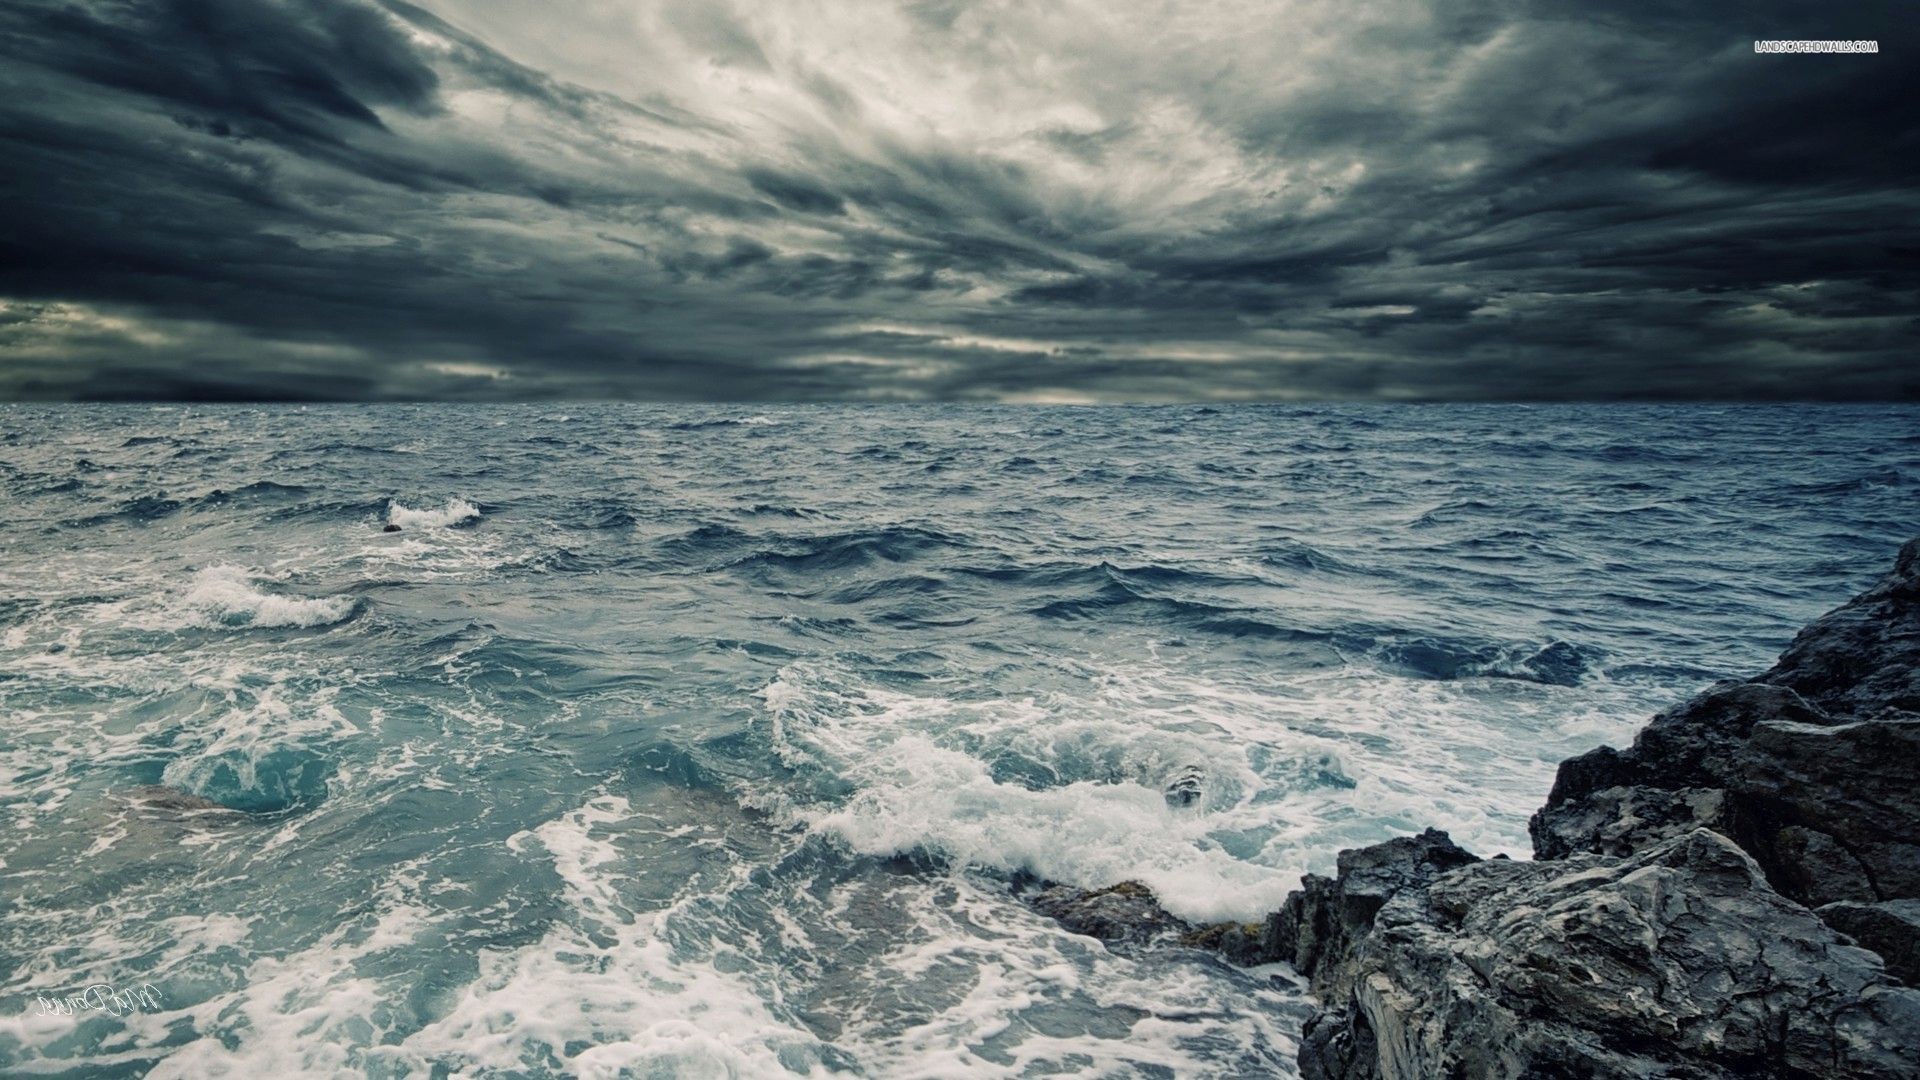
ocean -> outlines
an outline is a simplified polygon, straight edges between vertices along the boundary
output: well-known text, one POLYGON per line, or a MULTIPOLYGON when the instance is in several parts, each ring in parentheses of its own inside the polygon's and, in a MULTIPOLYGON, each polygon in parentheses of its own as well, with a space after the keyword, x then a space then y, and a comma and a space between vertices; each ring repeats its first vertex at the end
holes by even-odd
POLYGON ((1274 406, 1270 407, 566 406, 4 406, 0 418, 0 1073, 96 1076, 1289 1076, 1307 999, 1283 966, 1242 970, 1188 949, 1111 950, 1037 915, 1021 897, 1035 882, 1146 883, 1188 920, 1257 919, 1340 850, 1437 825, 1478 854, 1527 855, 1526 823, 1564 757, 1629 738, 1650 715, 1722 678, 1761 671, 1803 623, 1871 583, 1920 527, 1920 411, 1901 407, 1274 406))

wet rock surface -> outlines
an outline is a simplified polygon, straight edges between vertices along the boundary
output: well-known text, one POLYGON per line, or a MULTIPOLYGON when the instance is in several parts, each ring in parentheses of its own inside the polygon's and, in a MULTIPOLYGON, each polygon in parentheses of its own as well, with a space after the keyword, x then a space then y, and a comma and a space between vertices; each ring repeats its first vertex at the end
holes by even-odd
POLYGON ((1028 900, 1035 909, 1057 920, 1068 929, 1113 944, 1143 944, 1158 938, 1189 931, 1191 927, 1164 910, 1150 888, 1143 884, 1129 881, 1098 890, 1082 890, 1063 885, 1049 885, 1028 900))
POLYGON ((1538 1077, 1909 1077, 1920 1075, 1920 994, 1890 978, 1881 960, 1770 887, 1758 865, 1729 839, 1701 828, 1625 858, 1583 855, 1553 861, 1481 861, 1394 895, 1352 949, 1320 958, 1308 977, 1328 988, 1301 1052, 1307 1078, 1538 1077))
POLYGON ((1435 830, 1341 853, 1334 878, 1311 877, 1262 923, 1190 927, 1167 915, 1138 882, 1092 893, 1055 887, 1034 902, 1068 926, 1112 942, 1174 942, 1219 950, 1237 962, 1290 961, 1321 1002, 1304 1029, 1298 1061, 1307 1080, 1409 1080, 1432 1077, 1563 1078, 1920 1078, 1920 886, 1920 541, 1913 541, 1877 586, 1805 628, 1771 670, 1750 681, 1724 683, 1653 719, 1625 751, 1604 747, 1563 763, 1547 803, 1531 822, 1536 860, 1478 859, 1435 830))
POLYGON ((1402 840, 1343 855, 1341 863, 1398 859, 1403 885, 1366 921, 1376 890, 1309 879, 1281 910, 1278 937, 1318 934, 1315 911, 1343 905, 1351 913, 1332 949, 1295 950, 1294 961, 1319 994, 1323 1008, 1306 1027, 1299 1063, 1309 1080, 1433 1077, 1920 1077, 1920 991, 1910 987, 1920 946, 1920 667, 1920 541, 1903 548, 1892 574, 1861 596, 1807 627, 1771 670, 1750 682, 1722 684, 1651 721, 1627 750, 1603 748, 1563 763, 1548 802, 1531 822, 1536 862, 1478 861, 1431 877, 1402 840))
POLYGON ((1872 589, 1804 629, 1772 669, 1750 682, 1723 684, 1654 719, 1624 752, 1604 747, 1563 763, 1547 804, 1530 823, 1537 858, 1554 858, 1577 852, 1621 854, 1700 825, 1728 835, 1759 861, 1777 890, 1810 905, 1920 897, 1920 649, 1920 540, 1905 545, 1892 572, 1872 589))
POLYGON ((1839 902, 1816 909, 1816 913, 1828 924, 1881 956, 1889 972, 1911 986, 1920 987, 1920 899, 1904 899, 1874 903, 1839 902))
POLYGON ((1438 830, 1430 829, 1417 836, 1399 838, 1365 848, 1341 851, 1334 879, 1311 875, 1264 924, 1262 941, 1273 959, 1288 961, 1307 978, 1314 993, 1323 998, 1342 996, 1353 987, 1353 959, 1369 935, 1379 910, 1402 892, 1424 888, 1449 871, 1481 861, 1438 830))

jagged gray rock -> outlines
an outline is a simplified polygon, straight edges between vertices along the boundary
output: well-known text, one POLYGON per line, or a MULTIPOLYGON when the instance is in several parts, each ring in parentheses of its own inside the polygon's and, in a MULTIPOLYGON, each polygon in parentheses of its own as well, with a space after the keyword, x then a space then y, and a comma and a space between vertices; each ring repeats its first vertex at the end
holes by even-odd
MULTIPOLYGON (((1909 987, 1920 952, 1920 597, 1920 540, 1904 546, 1893 572, 1872 589, 1804 629, 1773 669, 1748 683, 1724 683, 1653 719, 1626 751, 1603 748, 1563 763, 1547 803, 1531 822, 1537 862, 1480 861, 1421 880, 1409 846, 1342 853, 1343 864, 1399 859, 1407 881, 1372 917, 1325 936, 1317 912, 1341 909, 1340 881, 1309 880, 1275 916, 1293 925, 1273 932, 1334 940, 1335 949, 1295 949, 1294 959, 1323 1001, 1303 1035, 1299 1061, 1308 1080, 1419 1077, 1920 1077, 1920 991, 1909 987)), ((1375 901, 1363 884, 1352 912, 1364 913, 1375 901)))
POLYGON ((1816 913, 1828 924, 1882 957, 1889 972, 1911 986, 1920 987, 1920 900, 1906 899, 1873 903, 1842 901, 1816 908, 1816 913))
POLYGON ((1452 870, 1427 883, 1396 891, 1346 953, 1322 955, 1305 975, 1331 991, 1305 1034, 1300 1060, 1307 1080, 1421 1080, 1432 1077, 1811 1077, 1888 1078, 1920 1076, 1920 994, 1888 978, 1877 955, 1854 946, 1807 910, 1776 894, 1755 862, 1728 839, 1702 828, 1624 859, 1585 855, 1552 861, 1487 860, 1452 870))
POLYGON ((1099 939, 1108 946, 1123 951, 1148 944, 1169 943, 1214 952, 1235 963, 1250 965, 1281 958, 1270 941, 1268 924, 1227 922, 1194 925, 1167 912, 1149 886, 1137 881, 1126 881, 1104 889, 1086 890, 1055 883, 1044 884, 1040 891, 1027 897, 1027 902, 1041 913, 1057 920, 1067 929, 1099 939))
POLYGON ((1335 878, 1307 875, 1300 890, 1290 894, 1282 908, 1268 916, 1260 936, 1261 952, 1268 958, 1286 960, 1309 979, 1311 990, 1323 1000, 1343 995, 1351 989, 1351 961, 1382 907, 1402 891, 1426 887, 1446 872, 1479 861, 1439 830, 1429 829, 1416 836, 1398 838, 1364 848, 1339 852, 1335 878))
POLYGON ((1811 905, 1843 900, 1885 900, 1920 897, 1920 715, 1882 715, 1832 727, 1777 721, 1757 725, 1742 752, 1729 788, 1741 819, 1735 836, 1768 867, 1777 887, 1811 905))
POLYGON ((1722 684, 1653 720, 1624 752, 1604 747, 1563 763, 1548 801, 1530 824, 1537 858, 1556 858, 1577 852, 1625 854, 1702 825, 1731 837, 1759 861, 1778 890, 1808 905, 1920 897, 1920 713, 1920 554, 1920 540, 1903 547, 1893 571, 1873 588, 1805 628, 1772 669, 1750 682, 1722 684))
POLYGON ((1293 962, 1322 1004, 1304 1028, 1298 1061, 1307 1080, 1733 1078, 1920 1078, 1920 988, 1920 932, 1920 540, 1904 546, 1892 574, 1858 598, 1808 626, 1770 671, 1749 682, 1726 682, 1655 718, 1626 750, 1602 748, 1563 763, 1547 803, 1531 822, 1537 861, 1479 860, 1436 830, 1340 854, 1335 878, 1310 877, 1263 923, 1190 927, 1166 914, 1138 882, 1096 892, 1048 889, 1035 904, 1075 928, 1113 942, 1172 941, 1218 949, 1239 962, 1293 962))
POLYGON ((1035 909, 1057 920, 1069 930, 1097 938, 1111 944, 1143 944, 1158 937, 1189 931, 1191 927, 1163 909, 1151 889, 1140 882, 1127 881, 1098 890, 1083 890, 1064 885, 1049 885, 1029 900, 1035 909))
POLYGON ((1920 539, 1903 545, 1892 572, 1871 589, 1805 628, 1760 681, 1792 689, 1827 714, 1865 719, 1895 714, 1920 712, 1920 539))

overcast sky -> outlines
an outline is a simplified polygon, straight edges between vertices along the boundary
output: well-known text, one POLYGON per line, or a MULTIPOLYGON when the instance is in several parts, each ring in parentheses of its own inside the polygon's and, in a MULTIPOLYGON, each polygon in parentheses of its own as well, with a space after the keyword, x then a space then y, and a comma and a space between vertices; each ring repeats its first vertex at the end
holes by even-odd
POLYGON ((0 398, 585 398, 1062 401, 1341 398, 1919 398, 1920 384, 1920 4, 1892 3, 1396 0, 567 0, 7 0, 0 8, 0 398), (1878 55, 1755 55, 1755 38, 1878 39, 1878 55))

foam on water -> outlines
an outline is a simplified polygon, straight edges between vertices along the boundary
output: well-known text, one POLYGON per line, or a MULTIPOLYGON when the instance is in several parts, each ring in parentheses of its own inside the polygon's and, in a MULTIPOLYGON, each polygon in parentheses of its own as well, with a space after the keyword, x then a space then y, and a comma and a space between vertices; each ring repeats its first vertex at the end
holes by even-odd
POLYGON ((210 628, 279 627, 318 627, 340 622, 355 613, 356 601, 350 597, 289 597, 262 591, 246 571, 234 566, 212 566, 198 571, 181 600, 188 624, 210 628))
POLYGON ((479 508, 462 498, 450 498, 444 507, 420 509, 410 508, 401 504, 396 500, 390 500, 387 513, 388 523, 404 528, 424 528, 447 527, 478 520, 483 516, 479 508))
POLYGON ((1329 835, 1348 847, 1437 823, 1486 851, 1525 854, 1524 823, 1538 796, 1511 778, 1531 774, 1543 790, 1560 756, 1637 726, 1638 695, 1632 687, 1590 686, 1588 711, 1569 710, 1558 689, 1513 682, 1495 691, 1427 680, 1336 672, 1286 676, 1230 671, 1197 677, 1150 663, 1114 668, 1063 665, 1064 686, 1030 696, 967 701, 861 685, 836 669, 792 664, 762 691, 775 751, 790 767, 819 769, 852 786, 849 794, 793 807, 807 825, 871 856, 924 851, 968 864, 1026 873, 1090 888, 1130 879, 1149 883, 1171 911, 1195 921, 1254 920, 1273 908, 1304 872, 1329 868, 1329 835), (1595 722, 1599 701, 1618 703, 1618 722, 1595 722), (1540 720, 1525 740, 1503 740, 1531 717, 1540 720), (1356 803, 1372 812, 1355 821, 1356 803))
POLYGON ((1719 677, 1756 671, 1807 619, 1865 585, 1913 532, 1914 412, 1896 410, 629 408, 381 408, 2 408, 0 626, 0 1072, 207 1076, 1288 1075, 1306 998, 1282 970, 1240 971, 1183 949, 1117 954, 1040 916, 1023 901, 1029 874, 1091 888, 1139 878, 1190 919, 1255 918, 1341 849, 1438 824, 1476 852, 1526 855, 1525 823, 1563 757, 1628 737, 1650 714, 1719 677), (165 1005, 129 1016, 35 1017, 31 996, 95 983, 154 983, 165 1005))
POLYGON ((484 958, 479 975, 443 1015, 382 1055, 426 1065, 453 1064, 485 1072, 518 1070, 544 1061, 555 1071, 584 1076, 653 1075, 823 1075, 821 1042, 809 1032, 775 1016, 752 986, 718 968, 711 959, 682 955, 662 929, 675 912, 637 912, 620 898, 624 876, 607 872, 625 863, 606 833, 630 819, 631 807, 623 796, 605 796, 506 842, 516 856, 543 850, 561 880, 570 912, 535 943, 484 958))
POLYGON ((1129 729, 1123 722, 1058 721, 1032 700, 972 704, 868 688, 851 689, 819 669, 795 665, 765 689, 775 745, 788 764, 810 762, 855 786, 850 798, 799 810, 808 825, 872 856, 925 850, 965 864, 1029 873, 1090 888, 1128 879, 1148 882, 1175 912, 1197 920, 1248 916, 1267 909, 1292 881, 1286 873, 1235 858, 1212 835, 1236 808, 1252 802, 1260 782, 1242 762, 1188 732, 1129 729), (1212 765, 1212 814, 1172 807, 1163 789, 1181 767, 1201 762, 1212 765), (1045 745, 1020 734, 1045 731, 1045 745), (1069 778, 1106 772, 1099 780, 1069 778))

